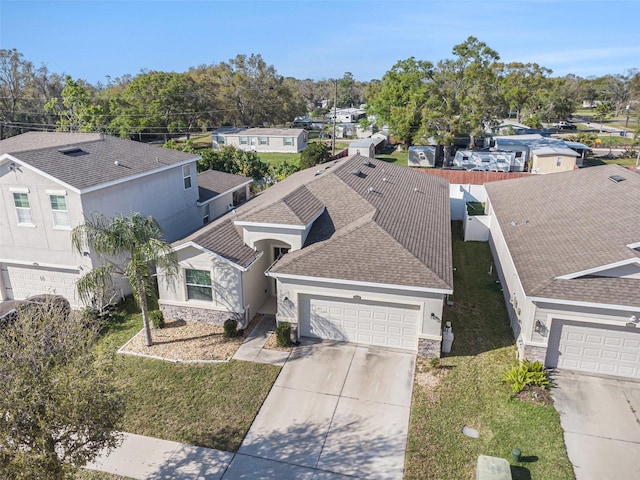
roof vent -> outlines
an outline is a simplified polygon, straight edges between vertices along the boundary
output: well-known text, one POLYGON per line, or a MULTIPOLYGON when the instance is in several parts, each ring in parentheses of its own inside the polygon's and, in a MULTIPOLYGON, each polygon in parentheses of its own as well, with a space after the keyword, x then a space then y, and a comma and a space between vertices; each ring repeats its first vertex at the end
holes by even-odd
POLYGON ((79 156, 87 154, 88 152, 83 151, 81 148, 74 146, 70 147, 67 147, 59 149, 58 152, 65 154, 63 155, 72 156, 79 156))
POLYGON ((114 163, 115 166, 118 166, 119 165, 119 161, 117 160, 115 160, 114 163))
POLYGON ((367 166, 371 166, 371 163, 369 159, 367 157, 363 162, 362 161, 363 165, 367 166))
POLYGON ((626 178, 619 175, 613 175, 608 177, 612 182, 617 183, 624 181, 626 178))
POLYGON ((374 192, 374 188, 373 187, 369 187, 367 190, 368 193, 372 193, 374 192))
POLYGON ((360 176, 362 172, 358 169, 354 169, 351 173, 356 176, 360 176))

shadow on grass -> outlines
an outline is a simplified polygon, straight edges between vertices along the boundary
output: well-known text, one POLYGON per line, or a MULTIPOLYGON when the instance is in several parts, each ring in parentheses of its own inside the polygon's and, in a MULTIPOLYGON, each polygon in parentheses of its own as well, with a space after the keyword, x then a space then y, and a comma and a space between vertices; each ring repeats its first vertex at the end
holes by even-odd
POLYGON ((511 468, 511 472, 512 480, 530 480, 532 479, 530 471, 526 468, 518 466, 513 466, 513 465, 509 468, 511 468))
POLYGON ((454 269, 454 293, 451 298, 453 305, 445 306, 443 313, 443 322, 450 321, 455 335, 451 353, 442 356, 472 356, 480 353, 514 345, 515 340, 509 324, 509 320, 502 288, 498 278, 488 242, 463 242, 462 222, 452 222, 453 257, 454 269))

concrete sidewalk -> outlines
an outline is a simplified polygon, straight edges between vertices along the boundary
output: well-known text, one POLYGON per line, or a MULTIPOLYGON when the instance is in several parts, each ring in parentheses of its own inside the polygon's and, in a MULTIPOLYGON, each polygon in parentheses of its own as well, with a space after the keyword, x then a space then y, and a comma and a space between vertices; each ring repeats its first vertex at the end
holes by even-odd
POLYGON ((92 463, 87 465, 86 469, 97 470, 141 480, 196 479, 220 480, 234 457, 233 453, 200 447, 192 446, 170 441, 128 433, 123 433, 123 443, 108 455, 102 455, 92 463))
POLYGON ((264 315, 261 321, 254 328, 247 338, 238 349, 232 358, 235 360, 239 360, 283 366, 289 357, 290 353, 285 351, 268 350, 263 348, 269 337, 275 331, 276 325, 275 317, 272 315, 264 315))

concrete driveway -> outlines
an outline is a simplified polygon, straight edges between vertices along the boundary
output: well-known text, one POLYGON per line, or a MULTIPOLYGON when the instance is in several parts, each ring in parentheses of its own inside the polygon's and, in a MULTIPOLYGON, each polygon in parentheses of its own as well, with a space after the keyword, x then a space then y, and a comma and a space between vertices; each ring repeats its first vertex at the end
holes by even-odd
POLYGON ((569 372, 561 372, 553 376, 557 387, 552 390, 555 407, 559 412, 569 459, 573 465, 577 480, 604 480, 640 478, 640 383, 622 380, 609 377, 599 377, 569 372))
POLYGON ((223 476, 225 480, 247 478, 343 479, 350 478, 402 479, 415 364, 415 354, 367 346, 330 342, 320 342, 297 347, 285 365, 252 425, 241 447, 223 476))

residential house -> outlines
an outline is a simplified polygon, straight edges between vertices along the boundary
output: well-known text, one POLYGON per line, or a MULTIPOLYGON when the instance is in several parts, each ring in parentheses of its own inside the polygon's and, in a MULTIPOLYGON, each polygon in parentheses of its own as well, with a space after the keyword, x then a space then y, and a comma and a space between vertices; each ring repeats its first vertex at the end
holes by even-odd
POLYGON ((285 153, 298 153, 304 150, 308 143, 308 134, 306 130, 299 128, 221 128, 212 133, 213 148, 219 148, 224 145, 230 145, 245 151, 285 153))
MULTIPOLYGON (((172 241, 197 229, 203 222, 203 215, 198 206, 200 195, 196 163, 200 156, 95 133, 57 133, 31 132, 0 141, 0 300, 25 298, 34 294, 53 293, 64 295, 75 306, 80 304, 75 288, 76 280, 96 265, 97 259, 89 252, 77 253, 72 249, 71 230, 76 226, 100 214, 110 217, 119 214, 139 213, 153 216, 159 224, 167 240, 172 241)), ((202 208, 214 199, 214 194, 200 202, 202 208)), ((220 192, 226 205, 228 192, 220 192)))
POLYGON ((173 244, 180 263, 180 278, 172 284, 166 281, 162 271, 158 275, 161 308, 166 317, 221 322, 228 318, 237 318, 243 326, 264 303, 274 302, 277 320, 291 322, 301 336, 395 347, 431 356, 439 356, 443 302, 453 289, 448 181, 358 154, 298 172, 276 184, 228 214, 173 244))
POLYGON ((640 175, 617 165, 604 165, 563 173, 487 183, 485 187, 488 195, 486 211, 490 217, 490 244, 503 290, 520 357, 544 362, 547 367, 640 379, 640 223, 638 213, 640 202, 640 175))
POLYGON ((515 135, 491 137, 486 140, 496 150, 516 152, 516 160, 522 164, 528 164, 530 173, 540 173, 538 174, 554 173, 571 170, 582 166, 582 161, 586 153, 590 150, 588 146, 577 142, 567 142, 561 139, 546 137, 539 134, 531 134, 529 135, 515 135))
POLYGON ((253 182, 251 178, 219 171, 211 170, 198 173, 198 183, 199 197, 197 202, 202 220, 202 224, 206 224, 231 210, 246 201, 250 198, 250 187, 253 182))

